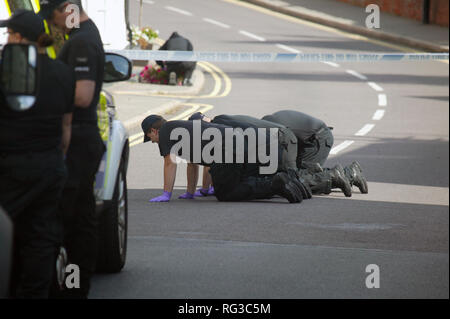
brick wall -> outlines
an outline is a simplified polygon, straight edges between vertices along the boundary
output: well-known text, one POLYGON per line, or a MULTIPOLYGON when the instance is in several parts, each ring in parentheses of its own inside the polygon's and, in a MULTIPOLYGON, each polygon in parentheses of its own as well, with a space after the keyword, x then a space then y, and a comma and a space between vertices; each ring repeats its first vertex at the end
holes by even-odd
MULTIPOLYGON (((336 0, 339 1, 344 2, 363 7, 365 7, 370 4, 376 4, 380 6, 381 11, 386 12, 420 21, 422 21, 423 9, 423 4, 424 0, 336 0)), ((449 27, 449 0, 430 0, 430 23, 436 24, 449 27)))

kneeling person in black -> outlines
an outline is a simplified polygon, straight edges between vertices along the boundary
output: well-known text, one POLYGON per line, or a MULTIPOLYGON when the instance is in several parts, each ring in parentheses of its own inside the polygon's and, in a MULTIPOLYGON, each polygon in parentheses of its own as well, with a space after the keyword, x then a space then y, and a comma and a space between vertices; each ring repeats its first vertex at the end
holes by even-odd
POLYGON ((232 162, 226 160, 225 138, 227 129, 233 129, 223 125, 202 122, 182 121, 172 121, 168 122, 162 117, 155 115, 151 115, 142 122, 142 128, 145 135, 144 142, 150 141, 159 145, 160 153, 164 158, 164 192, 161 196, 154 198, 150 202, 170 202, 175 181, 177 165, 175 157, 179 156, 188 161, 188 182, 187 193, 180 198, 187 198, 186 194, 193 196, 198 180, 198 164, 210 167, 210 172, 215 188, 215 196, 221 201, 239 201, 257 199, 268 199, 275 195, 279 195, 287 199, 291 202, 301 202, 303 198, 298 182, 284 173, 280 173, 262 176, 259 171, 261 164, 248 162, 248 150, 244 147, 244 162, 239 164, 236 160, 237 155, 236 143, 233 143, 232 162), (208 135, 210 128, 220 132, 220 138, 212 149, 222 153, 213 155, 213 161, 206 160, 202 154, 209 149, 211 155, 211 140, 203 140, 200 136, 208 135), (199 125, 198 133, 193 125, 199 125))

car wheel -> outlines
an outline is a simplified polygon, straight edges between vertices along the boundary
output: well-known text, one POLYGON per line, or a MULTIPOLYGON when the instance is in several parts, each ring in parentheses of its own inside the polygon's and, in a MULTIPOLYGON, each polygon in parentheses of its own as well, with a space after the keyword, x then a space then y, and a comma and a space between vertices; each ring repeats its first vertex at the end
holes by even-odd
POLYGON ((102 213, 99 225, 99 247, 97 263, 97 271, 111 273, 120 272, 125 265, 127 248, 128 209, 127 187, 126 176, 125 161, 122 159, 117 176, 113 199, 110 204, 102 213))

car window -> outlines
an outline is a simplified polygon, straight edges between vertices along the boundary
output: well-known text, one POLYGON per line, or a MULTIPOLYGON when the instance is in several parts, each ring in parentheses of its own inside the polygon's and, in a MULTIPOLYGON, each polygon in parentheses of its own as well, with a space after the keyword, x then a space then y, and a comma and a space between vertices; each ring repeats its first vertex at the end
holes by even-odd
POLYGON ((31 0, 7 0, 12 13, 18 9, 20 9, 33 10, 33 6, 31 2, 31 0))

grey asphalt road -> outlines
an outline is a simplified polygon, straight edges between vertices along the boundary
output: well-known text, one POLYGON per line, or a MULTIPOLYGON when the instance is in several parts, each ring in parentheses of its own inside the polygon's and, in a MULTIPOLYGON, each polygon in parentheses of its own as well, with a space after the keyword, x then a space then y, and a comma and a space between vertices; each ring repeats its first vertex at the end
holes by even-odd
MULTIPOLYGON (((156 145, 140 144, 131 149, 128 178, 129 196, 129 235, 127 264, 121 273, 94 277, 91 298, 449 298, 449 211, 448 200, 449 178, 448 65, 441 62, 384 62, 380 63, 341 63, 334 65, 319 63, 285 64, 262 63, 246 64, 216 63, 232 80, 232 90, 227 97, 207 99, 190 99, 191 103, 206 103, 215 107, 207 114, 245 114, 260 116, 284 109, 295 109, 321 118, 334 127, 335 147, 347 140, 353 143, 328 160, 327 166, 359 160, 369 181, 369 195, 361 195, 357 189, 350 200, 337 191, 293 206, 282 199, 241 203, 221 203, 212 198, 184 201, 175 199, 186 188, 185 166, 179 165, 174 199, 170 203, 150 204, 149 199, 160 194, 162 187, 162 161, 156 145), (366 288, 366 266, 376 264, 380 271, 380 289, 366 288), (368 124, 375 125, 363 135, 360 130, 368 124), (382 119, 372 119, 378 110, 382 110, 382 119)), ((395 52, 397 48, 384 46, 330 30, 269 14, 223 0, 155 0, 144 5, 144 24, 159 30, 164 40, 175 30, 191 39, 197 51, 263 52, 364 52, 395 52)), ((132 20, 137 22, 138 1, 132 1, 132 20)), ((212 81, 208 77, 205 93, 212 89, 212 81)))

